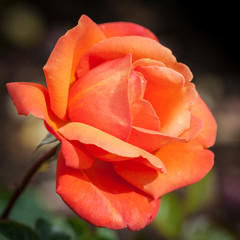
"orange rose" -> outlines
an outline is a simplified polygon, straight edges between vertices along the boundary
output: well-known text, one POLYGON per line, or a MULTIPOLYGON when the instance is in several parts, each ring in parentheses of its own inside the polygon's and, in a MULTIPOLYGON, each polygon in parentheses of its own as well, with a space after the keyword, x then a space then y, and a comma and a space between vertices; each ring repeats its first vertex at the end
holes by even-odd
POLYGON ((7 84, 10 95, 14 102, 19 114, 27 115, 31 113, 36 117, 43 119, 49 132, 61 141, 61 149, 58 156, 57 173, 57 192, 71 209, 84 219, 98 226, 119 229, 127 227, 132 230, 139 230, 154 220, 159 208, 161 196, 171 191, 196 182, 203 178, 212 169, 214 154, 206 149, 214 144, 216 135, 216 122, 208 108, 198 94, 193 83, 191 84, 192 74, 187 66, 177 62, 169 49, 161 45, 154 34, 144 27, 131 23, 120 22, 116 23, 96 24, 86 16, 82 16, 77 26, 69 31, 59 39, 44 69, 48 89, 41 85, 33 83, 16 82, 7 84))

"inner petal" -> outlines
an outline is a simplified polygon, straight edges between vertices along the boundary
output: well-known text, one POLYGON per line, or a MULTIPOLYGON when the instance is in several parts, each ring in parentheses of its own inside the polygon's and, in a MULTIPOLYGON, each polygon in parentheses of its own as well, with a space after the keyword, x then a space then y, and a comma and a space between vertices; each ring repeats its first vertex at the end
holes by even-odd
POLYGON ((84 123, 97 128, 121 139, 126 139, 129 135, 131 124, 131 119, 128 92, 128 79, 131 67, 131 55, 118 59, 106 62, 93 69, 76 81, 69 93, 68 110, 69 116, 71 121, 84 123))
POLYGON ((183 142, 187 141, 183 138, 175 137, 155 131, 145 129, 136 127, 132 127, 131 133, 129 137, 128 142, 132 144, 149 152, 153 152, 168 144, 178 142, 183 142))
POLYGON ((132 126, 139 127, 151 130, 159 131, 160 127, 160 120, 152 106, 151 103, 144 99, 143 98, 146 86, 146 82, 144 78, 139 74, 132 70, 130 75, 129 82, 129 97, 130 105, 132 120, 132 126))
POLYGON ((160 132, 168 134, 172 136, 179 136, 182 132, 190 127, 191 112, 190 111, 197 97, 197 93, 194 87, 194 85, 188 82, 185 82, 183 75, 167 67, 161 67, 154 65, 156 66, 140 66, 135 68, 135 70, 141 73, 147 81, 147 84, 145 93, 144 98, 149 101, 152 105, 158 116, 161 122, 160 132))

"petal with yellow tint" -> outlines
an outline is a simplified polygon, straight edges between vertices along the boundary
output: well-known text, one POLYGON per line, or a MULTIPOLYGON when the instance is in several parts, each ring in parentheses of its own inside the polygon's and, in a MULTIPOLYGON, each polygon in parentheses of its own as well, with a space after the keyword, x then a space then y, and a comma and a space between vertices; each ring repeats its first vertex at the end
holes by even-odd
POLYGON ((90 47, 101 40, 105 39, 104 35, 100 29, 91 19, 84 15, 80 19, 78 25, 69 31, 63 36, 58 40, 47 62, 43 69, 45 74, 46 79, 50 97, 50 104, 53 111, 60 119, 67 119, 67 105, 69 86, 71 83, 75 81, 75 75, 76 69, 80 59, 90 47))

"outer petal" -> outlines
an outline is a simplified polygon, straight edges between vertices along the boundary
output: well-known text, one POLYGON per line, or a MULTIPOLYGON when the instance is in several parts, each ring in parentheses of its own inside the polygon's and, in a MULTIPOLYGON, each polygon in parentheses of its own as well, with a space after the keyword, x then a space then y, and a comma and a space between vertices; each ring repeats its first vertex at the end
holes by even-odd
POLYGON ((199 95, 197 99, 197 100, 192 110, 192 114, 199 118, 203 121, 203 129, 200 133, 194 140, 196 142, 202 145, 207 148, 213 146, 215 142, 216 138, 217 125, 216 121, 211 112, 199 95))
POLYGON ((155 155, 162 159, 167 169, 167 174, 163 174, 156 170, 148 167, 142 164, 131 161, 123 162, 118 162, 114 163, 115 171, 123 178, 127 181, 132 184, 136 187, 147 193, 156 199, 165 194, 172 191, 177 189, 197 182, 200 180, 209 172, 213 165, 213 161, 214 155, 211 151, 205 149, 201 146, 191 142, 187 143, 178 143, 170 144, 160 149, 155 155))
POLYGON ((151 222, 152 222, 156 215, 160 204, 160 199, 154 200, 130 185, 124 181, 113 171, 112 164, 104 162, 96 162, 92 168, 83 171, 70 169, 64 165, 64 160, 60 151, 58 160, 57 173, 57 191, 68 206, 82 218, 99 227, 106 227, 114 229, 121 229, 127 227, 132 230, 138 230, 144 227, 151 222))
POLYGON ((69 84, 75 81, 75 74, 78 63, 82 56, 92 45, 105 38, 104 34, 102 32, 96 24, 90 19, 84 15, 80 19, 78 25, 74 28, 70 30, 62 37, 58 41, 48 60, 47 64, 44 67, 44 71, 49 91, 51 107, 53 111, 58 117, 62 119, 67 119, 66 114, 68 94, 69 84))
POLYGON ((72 122, 81 122, 90 125, 110 134, 124 140, 128 138, 131 126, 131 118, 128 94, 128 80, 131 68, 131 55, 126 56, 126 57, 106 62, 91 70, 78 80, 73 86, 69 94, 68 110, 69 116, 72 122))
POLYGON ((36 117, 45 120, 52 128, 56 129, 64 124, 64 122, 63 122, 56 117, 51 110, 50 107, 49 97, 47 89, 43 86, 39 84, 23 82, 14 82, 12 83, 8 83, 7 86, 10 95, 15 105, 18 112, 18 114, 27 116, 28 114, 32 114, 36 117))
POLYGON ((83 169, 91 167, 94 161, 93 157, 82 147, 81 147, 79 143, 71 143, 67 140, 57 133, 57 129, 65 124, 65 123, 58 119, 52 112, 49 106, 49 98, 47 90, 45 87, 39 84, 31 83, 23 83, 15 82, 13 83, 8 83, 7 86, 10 95, 16 107, 19 114, 25 115, 32 114, 36 117, 45 120, 46 124, 45 125, 48 131, 53 134, 56 138, 60 140, 62 144, 61 148, 65 157, 66 163, 70 167, 83 169))
POLYGON ((185 65, 177 62, 175 57, 172 54, 171 50, 165 47, 158 42, 153 40, 149 38, 137 36, 125 36, 121 37, 117 37, 109 38, 105 40, 98 43, 89 49, 88 53, 82 58, 80 62, 78 67, 80 73, 85 72, 103 62, 117 58, 119 58, 131 53, 133 57, 133 62, 134 62, 143 58, 147 58, 151 60, 156 60, 160 62, 166 66, 172 68, 183 75, 186 81, 190 81, 192 78, 192 74, 188 67, 185 65))
MULTIPOLYGON (((141 157, 147 160, 152 166, 157 168, 164 172, 165 172, 165 168, 159 159, 153 155, 141 149, 119 139, 100 130, 85 124, 81 123, 70 123, 59 129, 59 131, 63 136, 69 140, 76 140, 84 144, 92 144, 109 152, 118 156, 126 157, 125 161, 129 158, 136 158, 141 157)), ((108 161, 116 161, 113 157, 108 161)))
POLYGON ((72 168, 79 169, 87 169, 91 167, 95 161, 95 160, 91 154, 85 149, 84 145, 76 141, 69 141, 66 139, 60 134, 45 122, 45 126, 48 131, 58 139, 61 141, 61 150, 65 161, 65 165, 72 168))
POLYGON ((185 80, 189 82, 192 80, 193 76, 192 72, 190 71, 189 67, 182 63, 176 63, 172 66, 171 67, 171 68, 180 73, 184 76, 185 80))
POLYGON ((99 26, 107 38, 125 36, 140 36, 150 38, 154 40, 158 41, 157 37, 149 30, 146 28, 137 24, 128 22, 111 22, 113 23, 108 23, 100 24, 99 26))
POLYGON ((148 38, 136 36, 127 36, 123 37, 117 37, 109 38, 96 44, 90 48, 88 52, 81 60, 78 67, 82 72, 85 67, 85 72, 104 62, 110 60, 123 57, 130 53, 132 54, 133 58, 133 62, 142 58, 150 58, 162 62, 168 66, 176 64, 176 60, 171 51, 156 41, 148 38))

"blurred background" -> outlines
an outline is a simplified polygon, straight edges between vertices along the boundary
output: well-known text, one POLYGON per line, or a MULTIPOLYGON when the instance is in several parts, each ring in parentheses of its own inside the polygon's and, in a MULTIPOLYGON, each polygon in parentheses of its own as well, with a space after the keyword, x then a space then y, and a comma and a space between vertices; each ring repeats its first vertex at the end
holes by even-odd
MULTIPOLYGON (((0 176, 0 210, 1 212, 12 190, 30 164, 46 147, 39 150, 36 154, 32 155, 33 151, 45 135, 46 131, 41 121, 32 117, 18 116, 5 87, 5 83, 15 81, 36 82, 45 85, 45 81, 42 69, 46 62, 58 38, 75 25, 82 14, 86 14, 97 23, 117 21, 128 21, 138 23, 152 30, 158 37, 161 43, 170 48, 179 61, 188 65, 194 74, 194 81, 200 94, 213 112, 218 122, 218 133, 216 145, 212 149, 215 154, 215 165, 210 174, 199 183, 174 192, 163 197, 162 206, 154 223, 139 232, 131 232, 127 230, 109 231, 96 230, 96 235, 100 234, 97 239, 113 239, 136 240, 147 239, 212 240, 235 240, 240 239, 240 100, 240 43, 238 8, 237 3, 232 1, 222 1, 214 4, 209 1, 137 0, 102 0, 98 1, 84 0, 73 1, 39 0, 32 1, 0 0, 0 129, 1 133, 0 144, 1 159, 0 176)), ((12 219, 18 220, 34 228, 35 220, 40 219, 50 221, 53 226, 57 227, 62 231, 62 235, 69 235, 82 229, 92 232, 92 227, 78 220, 55 193, 55 162, 45 166, 49 171, 42 171, 34 178, 31 186, 20 199, 11 215, 12 219), (61 216, 65 216, 67 220, 62 220, 61 216)), ((68 239, 91 239, 82 235, 81 238, 65 238, 68 239)))

